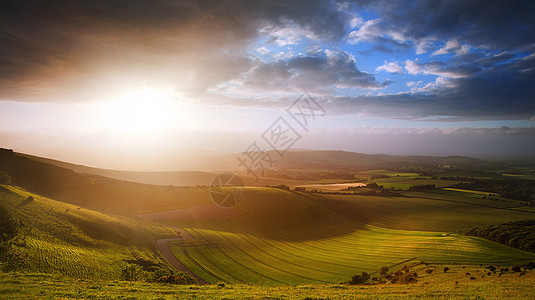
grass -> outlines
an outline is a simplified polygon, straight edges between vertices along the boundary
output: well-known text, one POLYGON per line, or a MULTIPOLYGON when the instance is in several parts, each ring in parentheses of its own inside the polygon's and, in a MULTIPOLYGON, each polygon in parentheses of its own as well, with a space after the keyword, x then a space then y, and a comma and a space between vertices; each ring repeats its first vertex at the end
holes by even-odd
POLYGON ((388 189, 392 188, 406 190, 413 186, 427 184, 432 184, 439 188, 443 187, 447 187, 459 182, 459 181, 444 180, 436 179, 432 179, 424 177, 412 177, 409 176, 405 177, 394 177, 377 179, 371 180, 378 184, 383 186, 383 188, 388 189))
POLYGON ((485 196, 489 196, 494 197, 499 196, 499 195, 495 193, 487 192, 472 190, 461 189, 453 188, 444 188, 444 190, 460 192, 464 193, 480 195, 485 196))
POLYGON ((489 263, 512 264, 535 259, 535 255, 482 239, 444 233, 477 224, 497 223, 501 220, 521 219, 531 214, 476 206, 462 203, 416 198, 391 198, 335 195, 321 196, 289 192, 275 189, 247 187, 244 201, 235 209, 242 217, 223 220, 177 220, 172 224, 184 227, 196 240, 170 244, 177 258, 202 278, 211 283, 223 282, 273 285, 288 284, 315 284, 334 283, 347 280, 354 274, 364 271, 373 272, 383 265, 393 265, 407 260, 449 264, 457 263, 472 264, 489 263), (339 211, 350 212, 343 204, 353 205, 362 214, 343 217, 339 211))
POLYGON ((439 270, 444 266, 428 266, 437 270, 428 276, 421 268, 417 270, 420 275, 417 283, 409 285, 389 284, 354 286, 336 284, 264 286, 254 285, 238 285, 232 284, 200 286, 179 286, 132 282, 93 280, 78 280, 46 274, 8 274, 0 273, 0 299, 40 299, 44 298, 57 299, 419 299, 426 298, 449 299, 532 299, 535 288, 535 273, 531 271, 521 277, 516 273, 509 273, 499 277, 495 274, 487 275, 488 270, 481 266, 449 265, 450 271, 444 273, 439 270), (468 272, 476 279, 471 281, 468 272))
POLYGON ((22 221, 24 225, 13 242, 12 249, 24 257, 22 270, 30 272, 44 272, 82 278, 118 278, 122 267, 128 262, 149 262, 155 265, 165 265, 163 261, 154 250, 153 243, 156 239, 166 237, 175 236, 174 232, 166 226, 159 225, 138 219, 97 212, 47 198, 28 192, 18 187, 2 185, 0 189, 0 203, 11 211, 16 219, 22 221), (34 200, 21 207, 20 204, 30 195, 34 200))
POLYGON ((416 173, 404 172, 399 172, 387 170, 373 170, 369 171, 365 171, 359 173, 361 174, 374 175, 384 175, 394 177, 413 177, 418 176, 420 175, 416 173))
POLYGON ((499 200, 489 199, 488 197, 484 198, 482 195, 473 193, 449 190, 441 189, 437 189, 424 192, 411 192, 405 193, 406 196, 446 201, 451 201, 487 207, 500 208, 512 208, 517 207, 520 203, 519 201, 505 198, 500 198, 499 200))
POLYGON ((529 212, 534 212, 535 214, 535 207, 533 206, 525 206, 521 207, 515 207, 510 209, 515 210, 529 212))
POLYGON ((502 174, 498 173, 487 172, 467 171, 452 171, 450 172, 443 173, 439 176, 452 177, 457 177, 455 176, 462 177, 470 177, 482 179, 496 179, 503 178, 502 174))
POLYGON ((464 198, 436 193, 420 192, 409 192, 407 197, 381 197, 350 195, 326 195, 317 198, 324 206, 342 215, 362 223, 380 227, 403 230, 415 230, 449 232, 456 232, 468 227, 488 224, 501 223, 510 221, 535 218, 534 214, 506 209, 512 204, 483 199, 473 198, 464 198))

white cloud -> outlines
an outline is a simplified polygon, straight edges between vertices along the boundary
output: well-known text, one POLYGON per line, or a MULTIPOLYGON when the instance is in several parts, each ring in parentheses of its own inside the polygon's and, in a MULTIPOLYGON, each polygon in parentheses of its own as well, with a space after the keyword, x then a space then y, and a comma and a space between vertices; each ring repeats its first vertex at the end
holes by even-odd
POLYGON ((470 50, 470 46, 465 44, 461 45, 459 41, 455 39, 454 39, 446 42, 446 43, 443 47, 436 51, 432 54, 433 56, 438 55, 442 55, 447 54, 453 52, 457 55, 462 55, 467 54, 470 50))
POLYGON ((270 50, 264 47, 260 47, 262 48, 257 48, 256 50, 257 52, 265 55, 266 54, 270 53, 270 50))
POLYGON ((414 61, 408 60, 406 60, 405 64, 405 68, 408 73, 414 75, 418 75, 416 74, 422 73, 422 69, 424 69, 419 64, 414 61))
POLYGON ((279 52, 274 54, 273 56, 274 60, 285 60, 290 59, 294 57, 295 57, 295 52, 291 51, 287 52, 279 52))
POLYGON ((320 39, 313 31, 306 28, 301 27, 293 24, 288 24, 283 27, 279 27, 267 26, 258 31, 262 34, 266 34, 275 38, 275 43, 280 46, 283 47, 283 46, 296 45, 304 38, 315 41, 320 39))
POLYGON ((349 33, 348 37, 348 42, 351 44, 355 44, 364 41, 371 41, 385 34, 385 31, 381 31, 380 24, 380 19, 369 20, 364 22, 360 28, 349 33))
POLYGON ((405 68, 409 74, 414 75, 422 74, 427 75, 436 75, 441 77, 452 78, 464 78, 469 76, 478 70, 474 69, 471 69, 460 66, 449 66, 443 62, 437 61, 433 61, 425 63, 417 63, 416 61, 406 60, 405 64, 405 68))
POLYGON ((383 65, 376 68, 376 71, 385 71, 391 73, 403 74, 403 69, 397 62, 391 61, 393 62, 386 63, 383 65))

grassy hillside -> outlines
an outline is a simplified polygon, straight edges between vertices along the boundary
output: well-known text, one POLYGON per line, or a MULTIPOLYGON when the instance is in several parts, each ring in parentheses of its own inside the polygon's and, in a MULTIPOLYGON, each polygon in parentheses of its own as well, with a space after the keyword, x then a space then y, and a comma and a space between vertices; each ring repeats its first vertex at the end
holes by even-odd
POLYGON ((448 273, 438 272, 427 274, 418 270, 420 275, 418 283, 409 285, 389 284, 358 286, 338 285, 307 285, 295 286, 291 285, 281 286, 233 285, 180 286, 116 281, 86 280, 75 280, 42 274, 33 274, 21 275, 0 273, 0 299, 40 299, 44 298, 59 299, 177 299, 425 299, 429 298, 448 299, 533 299, 533 290, 535 290, 535 272, 529 271, 522 277, 513 272, 502 275, 494 274, 487 276, 488 270, 481 266, 450 266, 448 273), (473 274, 478 279, 472 280, 467 273, 473 274))
POLYGON ((12 241, 8 251, 4 253, 0 267, 5 271, 41 272, 83 278, 118 278, 122 267, 128 263, 139 264, 147 268, 166 265, 156 252, 153 245, 154 241, 159 238, 177 236, 169 227, 137 219, 101 213, 60 202, 28 192, 18 187, 1 185, 0 190, 0 202, 20 225, 19 233, 12 241))
POLYGON ((497 242, 523 250, 535 253, 535 219, 531 220, 519 221, 505 223, 501 224, 487 225, 465 229, 462 234, 472 236, 476 236, 497 242))
POLYGON ((71 170, 33 159, 17 153, 1 150, 0 155, 0 171, 7 172, 11 178, 13 185, 20 186, 29 191, 61 201, 93 209, 109 211, 124 214, 139 213, 154 210, 161 210, 188 207, 188 199, 192 198, 210 201, 207 188, 195 187, 181 187, 152 185, 112 179, 96 175, 84 174, 77 173, 71 170))
POLYGON ((313 196, 326 207, 346 217, 362 223, 393 229, 435 231, 456 232, 468 227, 516 220, 535 219, 535 214, 501 208, 506 207, 511 207, 512 204, 477 198, 464 198, 439 194, 410 192, 411 197, 382 197, 351 195, 329 195, 313 196))
MULTIPOLYGON (((171 224, 183 226, 195 239, 170 244, 177 258, 206 281, 214 283, 222 281, 235 283, 290 284, 330 283, 343 281, 362 271, 373 272, 383 265, 391 266, 405 262, 418 263, 422 261, 444 264, 514 264, 535 259, 535 255, 481 239, 443 232, 471 224, 479 224, 502 218, 511 219, 521 219, 531 214, 511 211, 503 216, 501 210, 483 208, 462 203, 421 199, 379 198, 355 196, 335 196, 331 198, 310 194, 304 194, 269 188, 248 187, 241 204, 233 209, 239 216, 217 219, 205 219, 201 216, 191 219, 176 220, 171 224), (361 205, 353 211, 362 213, 343 216, 328 204, 344 201, 361 205), (380 202, 384 199, 391 202, 380 202)), ((165 212, 162 216, 169 217, 165 212)))
MULTIPOLYGON (((219 171, 215 172, 183 170, 179 171, 131 171, 113 170, 96 168, 40 157, 19 153, 14 153, 19 157, 28 159, 29 161, 38 162, 43 164, 73 171, 83 176, 87 174, 94 175, 98 175, 95 177, 104 177, 121 181, 126 181, 154 185, 192 186, 201 185, 210 185, 213 179, 220 173, 226 171, 219 171)), ((258 185, 299 184, 303 182, 296 181, 271 178, 260 178, 260 180, 252 176, 243 175, 242 178, 247 185, 258 185)), ((238 162, 235 155, 233 158, 233 164, 224 169, 234 170, 238 168, 238 162)), ((0 171, 3 163, 0 159, 0 171)))

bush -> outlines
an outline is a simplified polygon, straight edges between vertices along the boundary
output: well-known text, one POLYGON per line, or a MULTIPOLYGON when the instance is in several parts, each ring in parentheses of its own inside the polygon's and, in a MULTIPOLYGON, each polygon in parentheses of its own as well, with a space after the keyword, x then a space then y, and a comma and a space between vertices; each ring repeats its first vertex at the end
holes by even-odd
POLYGON ((11 177, 5 172, 0 172, 0 184, 8 185, 11 184, 11 177))
POLYGON ((6 242, 10 240, 17 235, 18 229, 18 223, 4 206, 0 204, 0 243, 2 242, 6 242))
POLYGON ((391 283, 407 284, 416 283, 417 281, 418 274, 415 272, 410 272, 408 269, 405 273, 399 272, 399 271, 394 274, 395 276, 391 279, 391 283))
POLYGON ((138 281, 142 280, 144 276, 144 272, 142 268, 138 265, 132 264, 128 264, 128 265, 122 268, 121 277, 122 280, 131 281, 138 281))
POLYGON ((0 272, 6 272, 21 271, 25 270, 28 264, 28 260, 26 256, 10 244, 6 243, 0 243, 0 272))
POLYGON ((380 268, 379 271, 379 275, 382 276, 386 275, 388 273, 389 269, 387 266, 384 266, 380 268))
POLYGON ((367 282, 368 281, 370 277, 368 273, 364 272, 362 272, 361 275, 353 275, 350 281, 349 280, 349 284, 363 284, 367 282))
POLYGON ((522 271, 520 266, 515 266, 511 268, 512 271, 517 272, 521 272, 522 271))
POLYGON ((291 188, 289 186, 282 184, 281 185, 269 186, 268 187, 280 189, 287 191, 291 191, 291 188))
POLYGON ((154 282, 166 284, 184 284, 182 285, 191 284, 195 284, 196 281, 190 274, 182 272, 177 272, 173 270, 169 269, 159 269, 150 274, 149 281, 154 282))

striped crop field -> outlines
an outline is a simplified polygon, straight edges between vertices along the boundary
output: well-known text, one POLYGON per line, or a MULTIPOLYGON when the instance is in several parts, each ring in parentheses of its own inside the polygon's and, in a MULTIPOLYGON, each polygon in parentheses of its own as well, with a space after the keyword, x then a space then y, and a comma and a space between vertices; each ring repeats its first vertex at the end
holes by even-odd
POLYGON ((16 259, 20 269, 27 272, 40 272, 50 274, 58 274, 75 278, 116 279, 120 276, 122 267, 126 266, 128 261, 133 262, 141 261, 156 266, 166 264, 155 251, 152 245, 156 239, 176 236, 175 232, 166 226, 139 219, 103 213, 60 202, 28 192, 19 187, 4 185, 0 185, 0 204, 24 224, 21 228, 16 239, 12 241, 12 250, 20 256, 16 259), (27 201, 28 197, 32 197, 32 201, 27 201))
MULTIPOLYGON (((535 259, 535 255, 485 240, 441 231, 441 222, 434 222, 431 218, 441 216, 436 203, 442 203, 444 209, 453 209, 453 205, 463 207, 469 204, 419 199, 420 202, 428 201, 436 205, 427 208, 417 201, 411 205, 383 206, 381 210, 368 209, 366 222, 340 214, 324 205, 330 200, 317 195, 303 194, 267 188, 247 188, 245 200, 233 209, 240 215, 232 218, 175 220, 172 224, 183 227, 192 235, 193 239, 170 243, 170 247, 177 258, 193 272, 208 282, 253 283, 273 285, 284 284, 301 284, 334 283, 346 281, 353 275, 363 271, 373 273, 382 266, 394 267, 403 264, 416 264, 422 261, 437 264, 517 264, 535 259), (422 224, 434 223, 433 231, 422 227, 416 230, 403 230, 386 227, 402 227, 399 223, 385 221, 382 227, 373 224, 381 223, 373 220, 392 218, 394 211, 401 209, 400 217, 403 212, 415 211, 415 217, 422 219, 422 224)), ((511 211, 510 219, 520 219, 533 214, 511 211)), ((467 218, 471 212, 461 210, 461 217, 467 218)), ((485 221, 475 218, 476 222, 465 221, 466 225, 485 221)), ((346 196, 336 195, 333 201, 337 201, 346 196)), ((486 219, 492 217, 487 210, 483 215, 486 219)), ((348 203, 354 203, 355 196, 350 197, 348 203)), ((494 217, 499 215, 500 210, 495 209, 494 217)))

